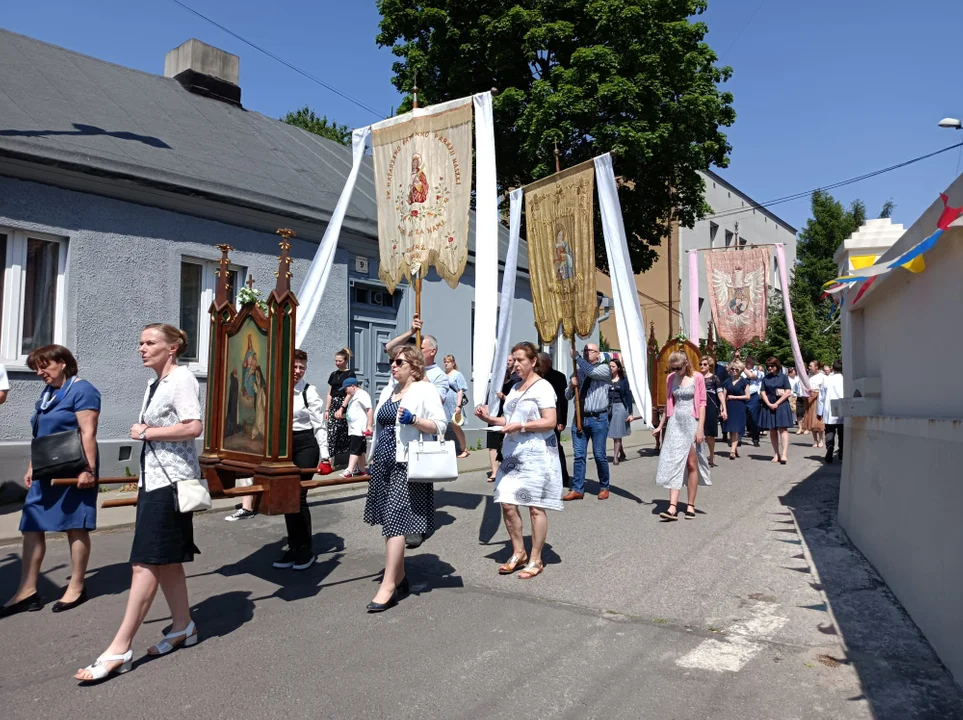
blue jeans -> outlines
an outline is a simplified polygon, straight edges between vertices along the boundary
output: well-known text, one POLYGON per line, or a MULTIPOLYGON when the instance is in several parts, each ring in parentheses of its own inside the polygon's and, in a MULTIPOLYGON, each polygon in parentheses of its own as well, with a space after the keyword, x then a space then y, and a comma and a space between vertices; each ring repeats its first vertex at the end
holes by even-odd
POLYGON ((574 454, 572 491, 578 493, 584 493, 588 441, 591 439, 598 476, 599 483, 602 489, 609 489, 609 470, 606 453, 606 447, 609 422, 607 414, 597 417, 583 417, 583 430, 579 432, 573 428, 573 440, 574 454))

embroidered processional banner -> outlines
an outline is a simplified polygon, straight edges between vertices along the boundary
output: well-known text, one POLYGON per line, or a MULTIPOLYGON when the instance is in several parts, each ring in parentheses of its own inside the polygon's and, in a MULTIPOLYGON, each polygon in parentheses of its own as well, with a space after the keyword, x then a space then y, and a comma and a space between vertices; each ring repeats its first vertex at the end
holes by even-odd
POLYGON ((472 169, 472 97, 412 111, 372 126, 373 162, 377 195, 380 259, 380 277, 391 293, 402 278, 410 279, 415 273, 423 276, 432 265, 451 287, 456 287, 467 262, 472 169))
POLYGON ((569 338, 575 333, 584 337, 590 335, 597 318, 593 213, 594 209, 594 162, 588 161, 525 187, 527 242, 535 322, 542 344, 555 341, 561 323, 564 337, 569 338))
POLYGON ((764 339, 767 326, 767 305, 770 256, 768 248, 748 248, 725 251, 710 251, 705 254, 706 272, 710 287, 711 309, 714 323, 720 337, 738 349, 755 338, 764 339))

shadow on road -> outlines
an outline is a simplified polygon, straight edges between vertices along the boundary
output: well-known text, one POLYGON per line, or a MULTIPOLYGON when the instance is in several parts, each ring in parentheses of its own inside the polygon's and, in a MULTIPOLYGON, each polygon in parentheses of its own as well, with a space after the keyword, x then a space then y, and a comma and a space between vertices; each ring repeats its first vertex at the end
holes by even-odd
POLYGON ((818 631, 829 636, 839 635, 847 649, 844 657, 826 657, 820 660, 832 668, 834 663, 853 666, 860 679, 864 694, 851 700, 867 700, 877 720, 907 720, 911 718, 963 718, 963 695, 924 637, 874 568, 851 542, 837 522, 840 465, 822 466, 779 499, 796 521, 788 520, 789 512, 773 515, 770 531, 774 542, 800 545, 800 554, 794 557, 797 566, 786 566, 785 571, 811 573, 796 530, 797 525, 808 547, 819 578, 812 577, 811 587, 825 593, 830 605, 805 606, 814 612, 814 624, 818 631))

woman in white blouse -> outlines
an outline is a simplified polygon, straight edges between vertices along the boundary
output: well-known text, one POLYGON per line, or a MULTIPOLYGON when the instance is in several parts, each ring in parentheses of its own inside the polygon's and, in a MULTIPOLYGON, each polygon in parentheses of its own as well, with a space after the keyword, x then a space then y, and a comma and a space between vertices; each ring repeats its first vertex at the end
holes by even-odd
POLYGON ((139 349, 143 365, 157 373, 146 392, 139 421, 131 427, 130 438, 143 441, 135 533, 131 551, 132 581, 125 614, 119 630, 105 652, 92 664, 76 673, 75 678, 82 681, 100 680, 110 675, 127 672, 131 668, 133 640, 151 606, 159 585, 169 606, 172 620, 170 632, 148 650, 149 655, 164 655, 182 646, 190 647, 198 642, 197 630, 191 618, 183 563, 192 561, 197 550, 193 537, 192 514, 178 512, 174 483, 201 477, 195 442, 203 431, 198 382, 188 368, 177 364, 177 360, 187 349, 187 334, 171 325, 157 323, 146 326, 141 334, 139 349))
POLYGON ((367 609, 371 613, 383 612, 396 604, 409 589, 404 566, 405 534, 430 534, 434 527, 434 497, 431 483, 408 483, 408 445, 425 435, 444 436, 447 424, 445 413, 438 390, 430 382, 424 382, 425 370, 423 355, 419 349, 407 344, 399 349, 392 360, 391 372, 394 382, 382 390, 375 413, 374 437, 369 452, 370 479, 363 520, 371 525, 381 525, 386 544, 386 554, 384 576, 379 590, 367 609))

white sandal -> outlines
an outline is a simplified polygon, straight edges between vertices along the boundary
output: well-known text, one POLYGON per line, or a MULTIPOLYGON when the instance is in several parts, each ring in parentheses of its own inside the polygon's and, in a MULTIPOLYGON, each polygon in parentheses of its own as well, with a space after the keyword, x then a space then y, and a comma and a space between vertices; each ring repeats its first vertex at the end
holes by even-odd
POLYGON ((103 654, 93 663, 83 669, 91 674, 91 678, 75 678, 83 682, 102 680, 112 675, 116 675, 123 674, 131 670, 132 662, 132 650, 129 650, 122 655, 113 655, 103 654), (109 670, 105 668, 104 662, 122 661, 120 665, 114 668, 109 670))
POLYGON ((198 636, 194 622, 192 620, 187 627, 182 631, 165 635, 163 639, 152 647, 148 649, 148 654, 154 656, 158 656, 170 653, 181 646, 190 647, 196 644, 198 640, 198 636), (179 639, 184 638, 178 642, 171 642, 179 639))

